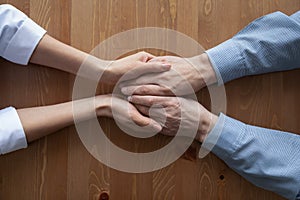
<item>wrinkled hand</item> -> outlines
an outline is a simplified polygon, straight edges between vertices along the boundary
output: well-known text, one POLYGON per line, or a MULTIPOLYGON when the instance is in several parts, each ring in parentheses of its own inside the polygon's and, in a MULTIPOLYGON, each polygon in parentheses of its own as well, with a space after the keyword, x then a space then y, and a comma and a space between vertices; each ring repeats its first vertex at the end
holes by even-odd
POLYGON ((191 58, 182 58, 173 56, 169 56, 157 57, 151 59, 148 63, 155 63, 159 62, 171 64, 172 68, 168 71, 160 73, 146 73, 134 80, 126 81, 120 84, 121 89, 123 94, 128 95, 136 94, 141 95, 157 95, 161 96, 180 95, 185 95, 190 94, 196 92, 205 86, 212 83, 216 82, 216 77, 207 55, 205 53, 191 58))
MULTIPOLYGON (((95 98, 98 98, 99 105, 96 110, 97 116, 104 116, 112 118, 116 121, 120 128, 127 133, 137 137, 141 136, 141 131, 146 134, 149 133, 153 135, 161 131, 162 129, 161 125, 152 119, 144 116, 137 110, 135 106, 134 106, 126 100, 116 97, 109 95, 103 95, 95 98)), ((147 137, 147 135, 144 136, 147 137)))
POLYGON ((152 119, 160 123, 163 128, 161 133, 170 136, 175 136, 180 126, 180 127, 183 132, 190 133, 191 130, 197 130, 196 138, 198 141, 203 142, 207 135, 215 124, 217 120, 217 116, 211 113, 196 101, 179 97, 171 97, 149 96, 142 96, 134 95, 127 98, 129 101, 134 104, 139 111, 146 116, 151 116, 152 119))
POLYGON ((148 62, 149 60, 154 58, 154 56, 146 52, 140 52, 135 54, 134 54, 115 61, 109 61, 109 66, 106 70, 104 75, 105 79, 114 84, 122 77, 122 81, 124 81, 136 78, 144 74, 153 73, 157 73, 167 71, 172 67, 170 66, 172 65, 157 61, 155 62, 148 62))

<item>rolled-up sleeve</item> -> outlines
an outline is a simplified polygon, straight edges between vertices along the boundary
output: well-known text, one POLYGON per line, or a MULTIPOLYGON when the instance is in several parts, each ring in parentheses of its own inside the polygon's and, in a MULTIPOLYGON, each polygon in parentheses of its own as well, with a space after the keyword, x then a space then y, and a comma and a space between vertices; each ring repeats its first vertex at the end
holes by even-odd
POLYGON ((4 5, 0 5, 0 56, 10 61, 18 64, 27 65, 29 61, 31 56, 39 42, 46 32, 43 28, 38 25, 28 17, 22 12, 12 6, 7 4, 2 4, 4 5))
POLYGON ((238 78, 246 76, 272 72, 288 70, 300 68, 300 11, 290 16, 288 16, 280 12, 276 12, 262 17, 252 22, 232 38, 211 49, 206 51, 211 62, 217 77, 219 85, 238 78))
POLYGON ((3 154, 27 147, 27 142, 26 138, 21 122, 17 113, 16 109, 12 107, 9 107, 2 110, 0 110, 0 154, 3 154))
POLYGON ((300 182, 300 136, 295 134, 252 126, 248 125, 224 115, 220 114, 218 121, 203 143, 204 148, 212 146, 212 152, 225 162, 227 165, 256 186, 272 191, 288 199, 294 200, 299 198, 300 182))

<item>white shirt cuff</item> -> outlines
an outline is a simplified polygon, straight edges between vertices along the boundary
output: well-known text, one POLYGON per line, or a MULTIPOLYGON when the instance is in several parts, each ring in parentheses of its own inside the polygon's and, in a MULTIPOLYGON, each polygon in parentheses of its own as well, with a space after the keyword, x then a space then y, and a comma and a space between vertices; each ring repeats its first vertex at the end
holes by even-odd
POLYGON ((10 41, 4 53, 3 57, 8 60, 12 62, 24 65, 27 65, 33 52, 41 39, 45 35, 46 31, 29 18, 26 18, 24 22, 20 28, 18 30, 10 41))
POLYGON ((0 110, 0 154, 3 154, 27 147, 27 142, 24 130, 23 129, 21 122, 17 113, 16 109, 12 107, 9 107, 2 110, 0 110))

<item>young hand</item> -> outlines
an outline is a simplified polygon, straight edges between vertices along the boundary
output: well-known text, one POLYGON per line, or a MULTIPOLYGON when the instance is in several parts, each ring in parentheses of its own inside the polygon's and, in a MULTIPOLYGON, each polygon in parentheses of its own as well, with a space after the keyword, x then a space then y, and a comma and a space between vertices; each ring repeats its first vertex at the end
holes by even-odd
POLYGON ((161 131, 162 129, 161 125, 157 122, 147 117, 142 115, 136 108, 136 107, 127 101, 121 98, 110 95, 102 95, 96 97, 96 101, 98 105, 96 106, 96 110, 97 116, 103 116, 113 118, 117 123, 121 129, 127 133, 137 137, 146 137, 150 136, 149 134, 153 135, 161 131), (145 135, 141 135, 141 131, 143 134, 145 135))
POLYGON ((142 75, 147 74, 165 72, 163 71, 168 71, 171 67, 171 65, 166 62, 157 61, 147 62, 150 60, 154 58, 154 56, 146 52, 142 51, 142 52, 137 53, 120 59, 115 61, 112 61, 109 66, 105 71, 104 77, 108 82, 117 83, 117 82, 122 76, 122 81, 125 81, 137 78, 142 75))

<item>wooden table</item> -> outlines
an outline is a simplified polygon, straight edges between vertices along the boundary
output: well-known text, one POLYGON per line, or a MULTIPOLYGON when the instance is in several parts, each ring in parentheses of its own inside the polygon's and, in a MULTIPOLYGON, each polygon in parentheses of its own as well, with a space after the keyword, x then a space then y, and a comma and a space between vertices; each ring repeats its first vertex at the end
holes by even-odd
MULTIPOLYGON (((120 172, 109 168, 95 160, 86 150, 79 139, 74 127, 69 127, 33 143, 28 148, 0 157, 0 199, 6 200, 21 199, 78 200, 103 198, 108 194, 109 199, 117 200, 124 199, 185 199, 189 200, 196 199, 213 200, 217 199, 238 200, 256 199, 273 200, 278 200, 282 198, 270 192, 257 188, 232 171, 219 159, 212 154, 201 160, 196 158, 198 145, 196 143, 183 157, 164 169, 150 173, 140 174, 132 174, 120 172)), ((268 13, 279 10, 287 14, 291 14, 300 9, 300 0, 294 0, 180 0, 9 0, 5 1, 0 0, 1 3, 11 3, 27 14, 47 30, 49 34, 60 40, 89 53, 97 44, 116 33, 138 27, 152 26, 170 28, 181 32, 195 39, 207 49, 219 44, 232 36, 254 19, 268 13)), ((300 129, 299 85, 300 70, 243 78, 226 84, 226 88, 228 107, 227 114, 244 122, 256 125, 299 133, 300 129)), ((1 108, 12 105, 18 108, 52 104, 71 100, 73 81, 74 77, 64 72, 33 65, 26 67, 16 65, 0 59, 0 66, 1 70, 0 77, 0 104, 1 108)), ((146 142, 140 139, 134 139, 125 135, 117 128, 112 120, 106 119, 100 119, 106 131, 120 146, 135 151, 141 146, 150 147, 158 143, 164 143, 168 138, 161 136, 157 136, 146 142)), ((209 104, 208 94, 205 90, 198 95, 200 100, 205 104, 209 104)), ((106 92, 110 90, 104 85, 99 91, 106 92)))

